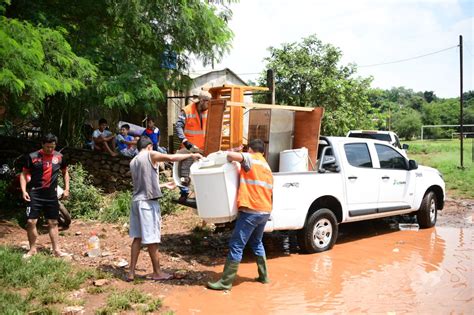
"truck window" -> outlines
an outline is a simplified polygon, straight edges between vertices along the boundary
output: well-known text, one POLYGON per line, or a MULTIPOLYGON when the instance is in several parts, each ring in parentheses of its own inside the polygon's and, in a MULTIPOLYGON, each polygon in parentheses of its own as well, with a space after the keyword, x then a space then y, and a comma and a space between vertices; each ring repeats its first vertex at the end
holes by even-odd
POLYGON ((368 133, 367 133, 351 133, 350 132, 349 137, 358 138, 364 138, 378 140, 384 141, 391 142, 391 138, 389 134, 368 133))
POLYGON ((350 144, 345 144, 344 147, 347 159, 350 165, 357 167, 363 167, 370 168, 372 167, 372 163, 369 151, 367 145, 364 143, 352 143, 350 144))
POLYGON ((381 169, 398 169, 405 170, 407 169, 406 160, 402 155, 392 148, 384 145, 377 144, 375 145, 380 164, 381 169))

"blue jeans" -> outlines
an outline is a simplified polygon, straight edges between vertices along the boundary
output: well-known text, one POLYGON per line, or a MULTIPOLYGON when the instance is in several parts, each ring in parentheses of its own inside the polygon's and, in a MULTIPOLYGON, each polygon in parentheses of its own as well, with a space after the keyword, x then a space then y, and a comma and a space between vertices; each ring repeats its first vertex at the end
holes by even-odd
POLYGON ((182 188, 180 185, 179 190, 180 188, 180 194, 181 196, 185 196, 187 197, 189 193, 189 187, 183 186, 182 188))
POLYGON ((268 213, 253 213, 239 212, 235 227, 229 243, 230 251, 227 258, 235 262, 239 262, 242 260, 243 250, 248 242, 253 251, 256 256, 265 256, 265 250, 262 241, 265 225, 269 218, 270 214, 268 213))

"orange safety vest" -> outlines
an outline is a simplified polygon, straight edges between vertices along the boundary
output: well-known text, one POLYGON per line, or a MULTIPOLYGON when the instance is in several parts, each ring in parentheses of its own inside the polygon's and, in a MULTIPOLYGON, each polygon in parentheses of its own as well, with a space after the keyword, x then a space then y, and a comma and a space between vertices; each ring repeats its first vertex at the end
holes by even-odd
POLYGON ((207 119, 207 115, 208 111, 206 110, 201 113, 201 119, 200 117, 196 102, 188 105, 184 109, 185 117, 185 123, 184 134, 187 140, 198 147, 199 149, 204 150, 206 129, 207 119))
POLYGON ((258 211, 267 212, 271 212, 272 208, 272 200, 273 176, 270 167, 261 153, 250 153, 251 164, 251 168, 247 173, 242 167, 240 171, 240 182, 238 194, 238 201, 237 203, 239 208, 243 207, 258 211))

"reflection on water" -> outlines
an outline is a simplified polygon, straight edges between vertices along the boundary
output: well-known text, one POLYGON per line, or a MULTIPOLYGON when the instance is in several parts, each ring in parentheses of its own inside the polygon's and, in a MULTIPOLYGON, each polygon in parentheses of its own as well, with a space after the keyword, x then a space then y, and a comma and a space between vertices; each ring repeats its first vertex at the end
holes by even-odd
MULTIPOLYGON (((319 254, 307 255, 298 254, 295 233, 279 233, 265 240, 269 258, 268 260, 271 284, 262 285, 251 280, 256 276, 256 266, 251 256, 246 258, 239 268, 237 283, 230 293, 214 292, 199 286, 175 289, 165 300, 165 304, 180 314, 250 314, 301 314, 361 312, 380 313, 421 313, 425 314, 468 313, 474 309, 473 282, 473 229, 437 228, 415 231, 400 231, 375 223, 341 226, 341 236, 333 250, 319 254)), ((213 269, 219 276, 223 266, 218 266, 213 269)))

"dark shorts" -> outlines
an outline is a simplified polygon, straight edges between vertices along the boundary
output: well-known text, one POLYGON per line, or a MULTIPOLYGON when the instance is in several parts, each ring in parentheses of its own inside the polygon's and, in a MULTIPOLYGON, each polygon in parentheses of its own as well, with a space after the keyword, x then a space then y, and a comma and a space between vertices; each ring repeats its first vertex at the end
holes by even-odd
POLYGON ((26 214, 28 219, 38 219, 40 215, 41 211, 43 211, 45 219, 50 219, 57 220, 59 217, 59 203, 57 198, 47 199, 36 197, 31 196, 31 200, 27 206, 26 210, 26 214))

